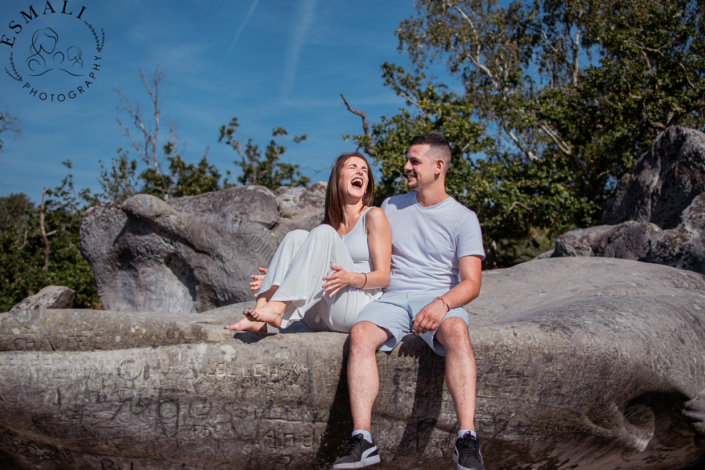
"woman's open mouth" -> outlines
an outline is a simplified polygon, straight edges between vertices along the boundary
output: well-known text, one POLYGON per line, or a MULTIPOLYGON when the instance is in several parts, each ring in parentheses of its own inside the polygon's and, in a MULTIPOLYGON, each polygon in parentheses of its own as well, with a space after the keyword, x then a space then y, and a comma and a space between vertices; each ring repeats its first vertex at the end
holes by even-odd
POLYGON ((351 182, 352 186, 359 189, 363 188, 364 183, 362 178, 360 177, 354 177, 351 182))

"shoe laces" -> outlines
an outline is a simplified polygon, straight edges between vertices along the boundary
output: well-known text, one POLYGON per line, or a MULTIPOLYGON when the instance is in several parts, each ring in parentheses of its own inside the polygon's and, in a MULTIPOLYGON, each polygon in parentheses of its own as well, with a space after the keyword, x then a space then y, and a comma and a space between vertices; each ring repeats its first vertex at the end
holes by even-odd
POLYGON ((477 439, 473 438, 472 434, 468 432, 463 438, 458 439, 457 443, 457 447, 461 450, 468 451, 473 454, 474 457, 479 458, 479 443, 477 439))
POLYGON ((342 456, 346 456, 351 455, 354 449, 360 445, 361 445, 362 441, 364 438, 362 434, 357 434, 355 435, 350 437, 348 441, 348 444, 345 450, 342 455, 342 456))

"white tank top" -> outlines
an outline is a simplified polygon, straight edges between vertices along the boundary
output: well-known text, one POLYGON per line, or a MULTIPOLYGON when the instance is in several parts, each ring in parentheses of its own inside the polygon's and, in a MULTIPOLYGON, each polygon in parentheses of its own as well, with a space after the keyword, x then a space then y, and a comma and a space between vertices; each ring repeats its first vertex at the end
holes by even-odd
POLYGON ((356 272, 361 273, 368 273, 374 271, 374 263, 369 249, 368 238, 366 231, 365 224, 366 213, 373 207, 368 207, 360 216, 356 224, 350 232, 344 235, 339 235, 345 244, 352 259, 355 265, 356 272))

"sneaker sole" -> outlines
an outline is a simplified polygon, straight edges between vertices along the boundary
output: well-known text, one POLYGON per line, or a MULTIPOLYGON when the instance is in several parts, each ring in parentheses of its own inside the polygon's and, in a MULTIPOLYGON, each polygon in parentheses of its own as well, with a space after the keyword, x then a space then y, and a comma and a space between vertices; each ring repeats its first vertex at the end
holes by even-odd
POLYGON ((347 463, 335 465, 333 466, 333 470, 343 469, 347 469, 362 468, 374 465, 380 463, 381 460, 379 455, 374 455, 376 456, 371 456, 358 462, 347 463))
POLYGON ((453 460, 457 465, 456 470, 471 470, 470 468, 464 467, 458 463, 458 457, 455 453, 453 456, 453 460))

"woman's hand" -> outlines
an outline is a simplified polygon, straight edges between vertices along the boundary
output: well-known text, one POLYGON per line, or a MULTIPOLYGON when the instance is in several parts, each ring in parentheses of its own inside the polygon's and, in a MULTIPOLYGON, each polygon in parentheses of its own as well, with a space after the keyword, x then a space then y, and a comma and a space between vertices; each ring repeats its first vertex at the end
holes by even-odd
MULTIPOLYGON (((323 286, 325 292, 333 291, 329 295, 329 297, 333 297, 339 290, 349 285, 356 287, 358 286, 353 284, 356 278, 362 278, 364 275, 357 273, 346 272, 342 267, 331 265, 331 268, 336 272, 328 276, 323 277, 323 280, 327 281, 323 286)), ((362 286, 363 282, 356 282, 354 283, 362 286)))
POLYGON ((255 296, 256 298, 258 294, 256 293, 260 288, 264 278, 267 272, 266 268, 259 267, 258 270, 263 274, 259 275, 251 275, 250 277, 256 281, 252 282, 249 282, 251 291, 255 292, 255 296))

